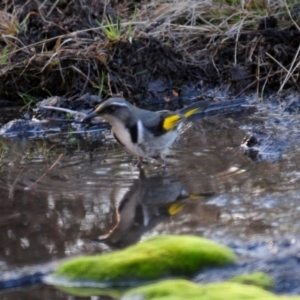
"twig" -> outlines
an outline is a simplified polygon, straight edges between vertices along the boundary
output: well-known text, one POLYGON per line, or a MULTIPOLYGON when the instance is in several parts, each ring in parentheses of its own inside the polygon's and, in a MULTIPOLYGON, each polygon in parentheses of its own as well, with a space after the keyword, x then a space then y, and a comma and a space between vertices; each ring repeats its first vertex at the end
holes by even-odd
MULTIPOLYGON (((286 68, 285 66, 284 66, 277 60, 267 52, 265 54, 273 60, 283 69, 288 73, 289 72, 286 68)), ((299 90, 299 87, 295 79, 292 77, 292 81, 293 80, 295 84, 298 88, 299 90)))
POLYGON ((23 171, 23 168, 22 168, 15 179, 13 183, 9 188, 9 199, 13 199, 14 194, 15 186, 20 176, 23 171))
POLYGON ((47 173, 51 171, 59 161, 64 154, 60 154, 58 158, 57 159, 47 171, 39 178, 27 188, 30 188, 28 189, 32 188, 32 186, 39 182, 41 179, 47 175, 47 173))
POLYGON ((299 65, 299 61, 298 64, 294 67, 293 67, 296 60, 297 60, 300 50, 300 46, 299 46, 295 55, 292 63, 291 64, 290 69, 289 69, 287 74, 285 78, 278 91, 279 94, 283 88, 284 87, 286 83, 293 74, 296 69, 299 65))
POLYGON ((276 74, 284 72, 282 71, 284 70, 279 70, 275 72, 270 75, 269 74, 252 82, 249 84, 241 91, 234 97, 238 97, 248 89, 252 86, 259 82, 260 82, 271 77, 272 76, 276 75, 276 74))
POLYGON ((287 4, 287 1, 285 0, 284 2, 285 6, 290 18, 295 26, 298 30, 299 31, 300 31, 300 27, 298 26, 297 21, 296 23, 292 16, 289 8, 287 4))
POLYGON ((63 119, 47 118, 44 120, 48 122, 53 122, 68 123, 75 123, 82 124, 82 121, 71 120, 70 118, 70 120, 68 119, 69 120, 63 119))
POLYGON ((240 23, 240 27, 239 25, 238 28, 235 41, 235 45, 234 49, 235 47, 234 54, 234 64, 236 67, 237 63, 237 54, 238 42, 240 35, 240 34, 242 27, 243 24, 245 19, 248 17, 246 15, 240 23))
POLYGON ((72 115, 79 115, 85 117, 88 115, 85 113, 80 112, 71 110, 69 109, 63 108, 52 106, 44 106, 42 105, 38 107, 42 108, 47 109, 60 111, 68 113, 72 115))
MULTIPOLYGON (((264 91, 268 81, 269 77, 267 77, 267 78, 263 84, 263 86, 261 90, 261 97, 263 103, 263 97, 264 91)), ((272 67, 271 69, 268 73, 268 76, 272 71, 272 67)))
POLYGON ((81 94, 80 92, 80 97, 82 96, 85 90, 88 83, 89 82, 91 82, 90 77, 90 64, 88 64, 88 75, 86 76, 86 80, 82 89, 81 94))

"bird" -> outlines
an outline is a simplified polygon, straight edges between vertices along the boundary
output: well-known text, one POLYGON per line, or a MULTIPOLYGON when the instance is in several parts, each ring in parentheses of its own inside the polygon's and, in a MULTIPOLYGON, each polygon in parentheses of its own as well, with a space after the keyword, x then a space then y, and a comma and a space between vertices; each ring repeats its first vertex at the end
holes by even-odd
POLYGON ((212 193, 190 194, 179 180, 173 176, 166 173, 156 173, 146 174, 143 168, 139 168, 139 177, 135 179, 119 203, 115 211, 115 223, 112 229, 104 235, 96 239, 93 239, 94 242, 101 242, 105 243, 111 247, 119 248, 133 244, 140 240, 141 236, 169 217, 175 215, 182 209, 189 198, 210 196, 212 193))
POLYGON ((96 107, 93 112, 89 113, 82 120, 82 122, 87 122, 99 116, 111 125, 114 138, 132 154, 138 157, 137 167, 141 167, 144 158, 153 157, 160 157, 162 161, 162 167, 166 169, 166 154, 171 146, 179 135, 183 121, 200 110, 208 106, 206 101, 201 101, 177 111, 164 110, 160 111, 152 111, 139 108, 130 103, 120 96, 113 96, 96 107))

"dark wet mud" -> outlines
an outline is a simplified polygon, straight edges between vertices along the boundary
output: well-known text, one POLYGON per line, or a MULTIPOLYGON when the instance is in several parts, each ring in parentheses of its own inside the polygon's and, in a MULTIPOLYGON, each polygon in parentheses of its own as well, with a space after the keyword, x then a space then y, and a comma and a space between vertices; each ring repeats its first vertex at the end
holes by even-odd
POLYGON ((72 135, 47 139, 26 140, 1 138, 0 200, 0 234, 2 243, 0 247, 1 275, 0 281, 19 284, 29 274, 32 281, 26 279, 30 287, 19 290, 7 289, 1 292, 1 298, 9 300, 29 298, 39 295, 53 299, 69 299, 68 295, 37 283, 39 274, 48 272, 62 259, 81 254, 109 251, 137 242, 147 236, 166 233, 189 233, 209 238, 232 247, 241 259, 236 267, 215 272, 211 270, 194 278, 198 282, 224 279, 233 274, 257 270, 265 271, 275 279, 277 293, 299 293, 299 261, 298 257, 300 228, 298 134, 296 129, 299 121, 297 114, 292 116, 283 111, 271 115, 267 104, 258 105, 255 111, 200 119, 186 125, 180 139, 173 146, 167 159, 167 171, 163 173, 157 160, 150 160, 145 164, 143 174, 135 167, 136 159, 130 155, 104 130, 98 143, 91 146, 89 138, 72 135), (255 149, 260 155, 258 160, 246 155, 240 145, 249 131, 260 140, 255 149))

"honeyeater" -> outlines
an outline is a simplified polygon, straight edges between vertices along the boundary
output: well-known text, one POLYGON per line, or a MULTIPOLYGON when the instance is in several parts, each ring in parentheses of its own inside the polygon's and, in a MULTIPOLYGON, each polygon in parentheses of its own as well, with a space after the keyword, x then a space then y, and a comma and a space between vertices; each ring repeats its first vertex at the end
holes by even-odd
POLYGON ((153 112, 153 111, 142 109, 135 106, 128 102, 123 98, 118 96, 114 96, 96 107, 94 111, 86 116, 82 121, 86 121, 96 117, 101 117, 112 126, 112 132, 115 139, 127 149, 131 154, 138 156, 139 160, 137 166, 141 166, 144 157, 160 157, 163 163, 163 167, 166 167, 165 157, 168 150, 178 136, 181 127, 184 120, 207 106, 207 102, 193 104, 178 111, 172 111, 166 110, 153 112))

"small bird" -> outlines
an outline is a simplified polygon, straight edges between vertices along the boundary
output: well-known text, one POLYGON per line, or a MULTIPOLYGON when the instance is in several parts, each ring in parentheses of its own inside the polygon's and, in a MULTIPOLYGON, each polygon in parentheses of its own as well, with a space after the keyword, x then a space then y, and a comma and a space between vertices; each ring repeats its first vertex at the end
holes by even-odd
POLYGON ((90 120, 96 117, 101 117, 112 126, 112 133, 116 140, 128 150, 132 154, 138 156, 139 160, 137 166, 141 168, 143 158, 148 157, 160 157, 163 163, 162 167, 166 168, 166 163, 165 159, 167 151, 179 135, 180 129, 184 120, 207 106, 207 102, 204 102, 202 107, 198 101, 198 105, 193 104, 190 106, 177 111, 164 110, 155 112, 139 108, 129 103, 123 98, 118 96, 114 96, 101 104, 91 113, 81 120, 81 122, 90 120))

